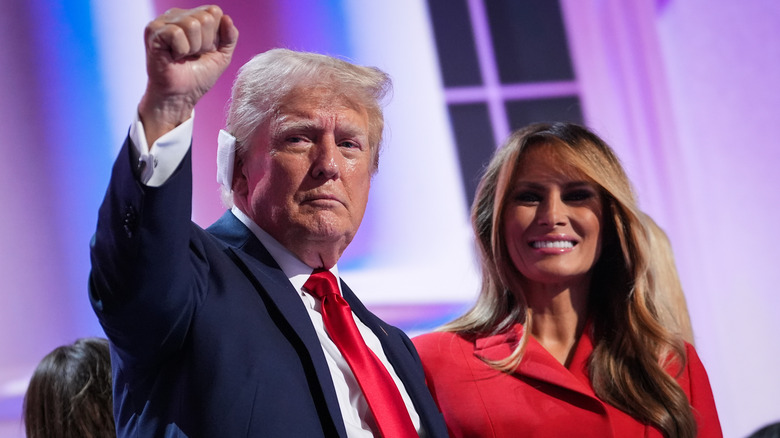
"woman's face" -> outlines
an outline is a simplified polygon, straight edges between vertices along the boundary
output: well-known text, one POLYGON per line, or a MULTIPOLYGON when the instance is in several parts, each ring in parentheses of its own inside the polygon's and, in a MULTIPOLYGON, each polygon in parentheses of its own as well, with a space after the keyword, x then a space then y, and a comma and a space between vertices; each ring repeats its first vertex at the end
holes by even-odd
POLYGON ((503 213, 503 223, 508 252, 515 267, 528 281, 551 284, 570 283, 588 281, 590 272, 600 255, 602 242, 603 214, 603 200, 599 187, 550 151, 551 146, 534 146, 525 152, 515 180, 510 188, 509 197, 503 213))

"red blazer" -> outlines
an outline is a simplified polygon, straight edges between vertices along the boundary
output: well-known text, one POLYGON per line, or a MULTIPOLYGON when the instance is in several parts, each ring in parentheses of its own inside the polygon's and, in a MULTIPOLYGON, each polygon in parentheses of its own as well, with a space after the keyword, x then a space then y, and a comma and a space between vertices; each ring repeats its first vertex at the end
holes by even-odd
MULTIPOLYGON (((501 373, 487 365, 481 358, 496 360, 506 358, 517 344, 522 332, 522 326, 518 324, 513 332, 505 334, 480 338, 472 342, 452 333, 432 333, 416 337, 413 341, 422 360, 428 385, 445 418, 451 437, 591 437, 595 438, 616 437, 662 437, 661 432, 654 427, 641 423, 634 418, 601 400, 594 393, 587 374, 587 361, 593 349, 592 338, 584 333, 577 346, 569 368, 564 367, 533 338, 529 340, 522 362, 514 373, 501 373)), ((701 438, 723 437, 706 371, 692 346, 687 345, 687 361, 685 369, 677 379, 694 409, 701 438)))

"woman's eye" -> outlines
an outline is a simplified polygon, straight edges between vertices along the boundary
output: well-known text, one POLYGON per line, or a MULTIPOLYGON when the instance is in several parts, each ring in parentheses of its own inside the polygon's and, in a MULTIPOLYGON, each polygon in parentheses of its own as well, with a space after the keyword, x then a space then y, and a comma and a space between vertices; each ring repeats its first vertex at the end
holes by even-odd
POLYGON ((521 192, 515 195, 515 200, 522 203, 537 203, 541 201, 541 196, 535 193, 531 192, 521 192))
POLYGON ((596 195, 593 192, 588 190, 576 190, 566 194, 563 198, 566 201, 582 201, 590 199, 596 195))

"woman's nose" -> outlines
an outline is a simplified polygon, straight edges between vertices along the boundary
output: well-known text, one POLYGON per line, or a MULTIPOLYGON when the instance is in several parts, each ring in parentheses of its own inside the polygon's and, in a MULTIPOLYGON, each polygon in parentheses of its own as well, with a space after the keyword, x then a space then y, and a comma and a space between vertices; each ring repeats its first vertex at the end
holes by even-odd
POLYGON ((565 225, 566 221, 566 206, 559 196, 550 196, 541 203, 537 212, 537 220, 539 225, 554 227, 554 226, 565 225))

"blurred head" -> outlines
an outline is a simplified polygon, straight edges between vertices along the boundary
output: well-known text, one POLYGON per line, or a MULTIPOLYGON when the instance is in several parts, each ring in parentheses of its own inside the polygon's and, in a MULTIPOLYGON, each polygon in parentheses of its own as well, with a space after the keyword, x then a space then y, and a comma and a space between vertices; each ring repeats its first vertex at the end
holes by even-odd
POLYGON ((93 438, 115 436, 115 428, 112 410, 111 368, 108 341, 100 338, 85 338, 77 340, 74 344, 58 347, 42 359, 31 378, 24 400, 24 419, 27 438, 79 438, 93 438))
POLYGON ((688 343, 694 344, 693 331, 685 297, 677 270, 672 246, 667 234, 650 216, 645 214, 643 220, 648 230, 650 249, 650 277, 659 319, 670 332, 678 334, 688 343))
POLYGON ((367 204, 371 178, 377 168, 383 125, 383 119, 379 101, 390 88, 388 76, 376 69, 358 66, 328 56, 277 49, 257 56, 241 68, 235 84, 228 120, 228 130, 238 139, 232 190, 234 204, 270 235, 312 267, 330 267, 351 241, 361 222, 367 204))
POLYGON ((780 422, 779 422, 769 424, 750 434, 747 438, 780 438, 780 422))
MULTIPOLYGON (((558 209, 566 207, 562 197, 583 198, 576 202, 580 218, 577 224, 569 222, 566 240, 587 250, 579 260, 579 274, 597 275, 599 265, 608 260, 613 273, 617 262, 618 277, 632 276, 631 271, 644 268, 643 252, 634 250, 645 243, 644 231, 640 221, 631 185, 616 155, 604 141, 584 127, 571 123, 539 124, 528 126, 513 133, 489 164, 479 186, 472 209, 472 220, 483 260, 483 288, 481 300, 486 300, 492 309, 503 309, 493 315, 493 327, 500 329, 524 319, 525 299, 519 286, 531 270, 519 269, 522 265, 514 248, 534 246, 535 234, 519 235, 507 219, 515 220, 516 209, 523 207, 515 195, 526 196, 526 201, 540 194, 523 190, 523 182, 530 177, 555 182, 558 209)), ((532 218, 536 230, 549 231, 550 210, 545 208, 532 218)))

